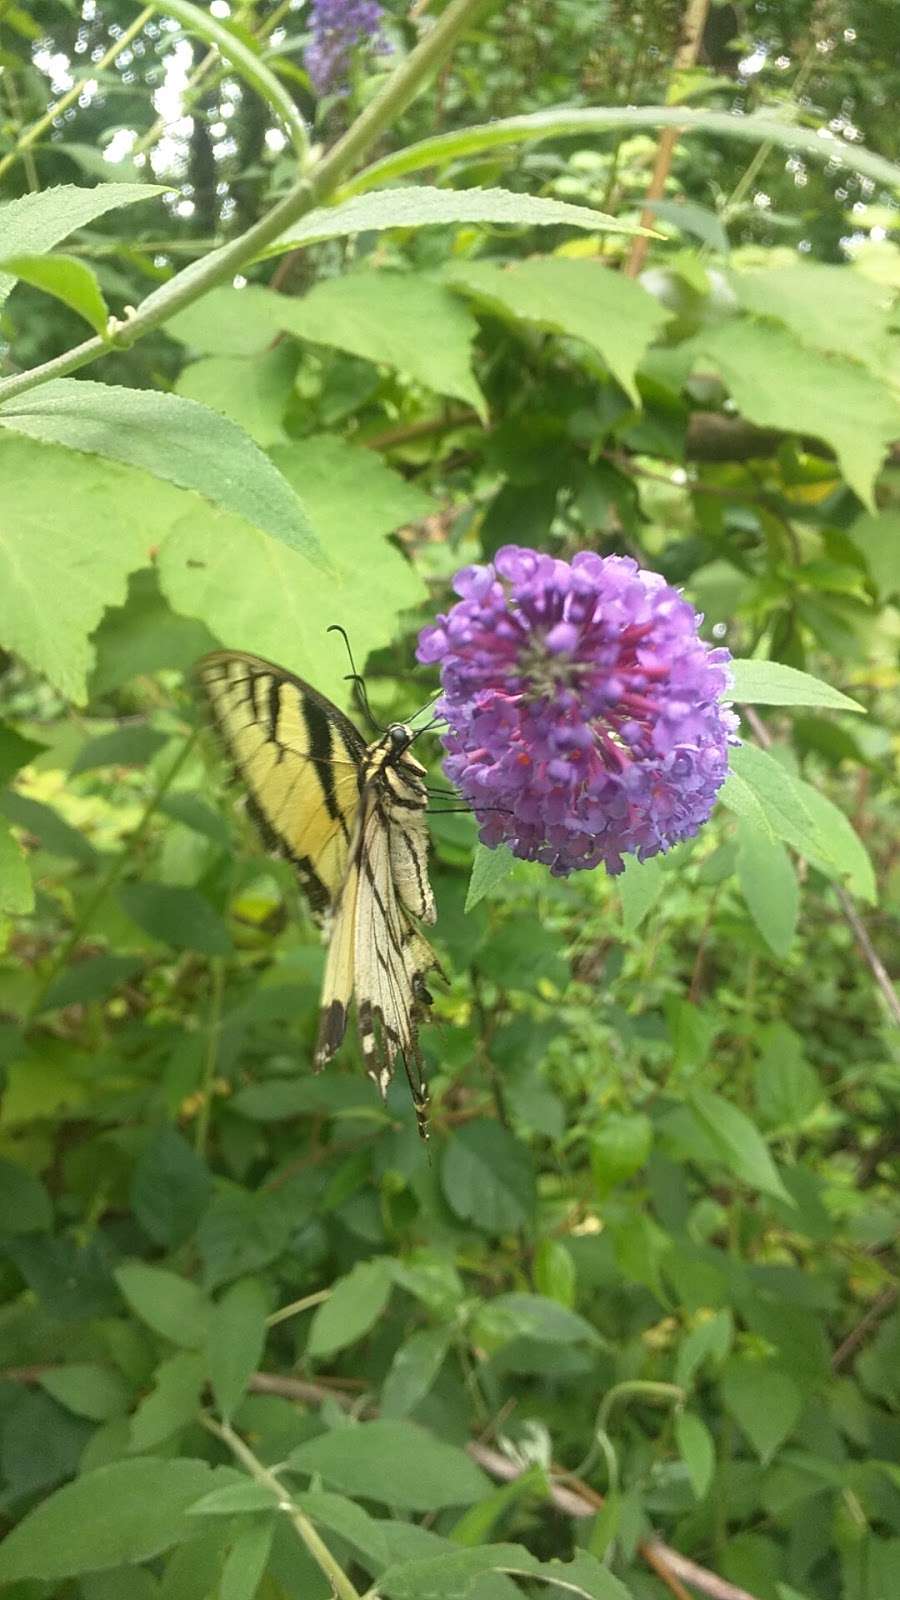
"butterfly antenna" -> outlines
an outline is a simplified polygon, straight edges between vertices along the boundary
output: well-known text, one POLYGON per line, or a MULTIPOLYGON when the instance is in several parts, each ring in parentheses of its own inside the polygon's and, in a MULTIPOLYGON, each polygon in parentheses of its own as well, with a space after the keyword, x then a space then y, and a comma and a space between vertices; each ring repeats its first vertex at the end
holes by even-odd
POLYGON ((346 631, 340 624, 329 625, 326 631, 331 632, 337 632, 342 636, 352 671, 346 675, 346 680, 352 682, 362 711, 370 727, 376 732, 380 733, 384 731, 375 719, 370 706, 365 681, 356 669, 351 647, 346 631))

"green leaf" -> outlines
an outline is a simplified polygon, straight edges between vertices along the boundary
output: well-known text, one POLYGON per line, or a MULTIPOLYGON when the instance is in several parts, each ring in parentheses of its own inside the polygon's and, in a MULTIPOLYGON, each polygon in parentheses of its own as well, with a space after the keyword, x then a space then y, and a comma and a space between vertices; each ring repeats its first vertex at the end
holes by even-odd
POLYGON ((467 914, 484 898, 490 896, 499 883, 505 880, 516 864, 515 858, 506 846, 487 847, 479 841, 476 845, 464 909, 467 914))
POLYGON ((483 261, 449 267, 446 281, 490 309, 560 335, 578 339, 600 355, 607 367, 636 405, 641 404, 635 381, 635 369, 657 331, 671 316, 643 287, 619 273, 606 269, 596 260, 546 259, 534 258, 501 265, 483 261))
POLYGON ((455 1131, 445 1144, 441 1165, 441 1184, 447 1201, 458 1216, 488 1233, 503 1233, 529 1225, 533 1218, 536 1201, 534 1167, 527 1147, 497 1122, 481 1118, 464 1125, 455 1131))
POLYGON ((6 1537, 0 1547, 0 1582, 10 1584, 27 1578, 52 1582, 84 1573, 150 1560, 193 1535, 196 1526, 186 1519, 187 1508, 228 1472, 226 1468, 215 1472, 204 1462, 189 1459, 169 1460, 149 1458, 115 1463, 84 1474, 36 1506, 6 1537))
POLYGON ((885 385, 856 364, 840 356, 829 356, 808 350, 783 329, 748 320, 733 320, 703 333, 700 348, 718 367, 736 405, 747 419, 759 425, 816 435, 833 448, 846 480, 870 510, 874 511, 873 486, 888 447, 900 431, 900 406, 885 385))
POLYGON ((266 352, 278 330, 272 292, 263 286, 250 284, 240 289, 224 285, 213 288, 199 299, 167 320, 166 333, 189 348, 192 353, 215 357, 258 357, 266 352))
POLYGON ((294 1503, 317 1525, 326 1528, 351 1544, 376 1571, 388 1564, 390 1557, 385 1535, 378 1520, 370 1516, 360 1507, 342 1496, 321 1491, 314 1491, 293 1496, 294 1503))
POLYGON ((692 1413, 679 1412, 675 1420, 675 1436, 679 1453, 687 1468, 691 1483, 698 1500, 704 1500, 711 1483, 715 1467, 715 1447, 709 1431, 701 1419, 692 1413))
POLYGON ((287 1460, 290 1470, 310 1475, 320 1474, 324 1480, 346 1494, 379 1501, 408 1510, 425 1512, 472 1503, 490 1490, 489 1482, 463 1451, 441 1441, 411 1422, 381 1420, 333 1430, 294 1449, 287 1460))
POLYGON ((763 1138, 750 1119, 728 1100, 713 1091, 698 1087, 692 1091, 689 1103, 706 1133, 720 1152, 723 1163, 735 1176, 753 1188, 790 1204, 790 1197, 779 1175, 763 1138))
POLYGON ((571 1561, 539 1561, 524 1547, 511 1544, 493 1544, 413 1559, 391 1567, 379 1577, 379 1588, 393 1600, 464 1600, 476 1591, 472 1584, 479 1574, 505 1572, 551 1585, 585 1600, 630 1600, 626 1589, 595 1556, 583 1550, 577 1552, 571 1561))
POLYGON ((754 1066, 754 1098, 761 1121, 769 1128, 797 1130, 822 1102, 823 1090, 817 1074, 805 1057, 801 1038, 784 1022, 775 1022, 760 1031, 757 1037, 757 1044, 761 1053, 754 1066))
POLYGON ((496 188, 441 189, 423 185, 369 192, 309 213, 263 250, 259 260, 331 238, 398 227, 411 228, 462 223, 510 224, 519 227, 568 225, 595 232, 635 232, 634 228, 595 209, 496 188))
POLYGON ((774 268, 758 268, 729 274, 729 282, 741 306, 757 316, 782 322, 803 345, 815 350, 842 355, 882 374, 888 340, 889 313, 883 288, 849 265, 840 266, 797 260, 774 268))
POLYGON ((301 299, 272 294, 273 327, 316 344, 337 348, 397 371, 437 394, 452 396, 470 404, 481 417, 486 418, 486 401, 470 368, 471 349, 478 327, 472 314, 445 285, 420 274, 383 270, 368 270, 320 281, 301 299))
POLYGON ((862 556, 881 599, 887 601, 900 592, 900 511, 886 510, 877 515, 865 514, 857 519, 848 530, 849 536, 862 556))
POLYGON ((634 934, 661 894, 665 884, 664 868, 656 857, 640 863, 633 855, 626 859, 624 870, 617 878, 616 885, 621 899, 623 932, 627 937, 634 934))
POLYGON ((162 547, 159 561, 161 585, 174 608, 202 618, 225 645, 260 653, 308 679, 340 704, 346 702, 346 655, 339 640, 324 630, 336 621, 348 630, 358 662, 390 639, 400 613, 422 601, 423 581, 384 536, 433 509, 433 501, 407 485, 371 452, 333 438, 315 437, 275 450, 272 455, 290 482, 299 485, 334 566, 328 578, 290 551, 261 535, 245 522, 199 511, 173 531, 162 547), (233 583, 234 571, 241 571, 241 584, 233 583))
POLYGON ((244 1477, 242 1481, 230 1484, 206 1494, 190 1507, 189 1514, 193 1516, 233 1516, 277 1509, 278 1499, 275 1490, 244 1477))
POLYGON ((176 885, 143 882, 125 885, 119 892, 118 898, 125 913, 148 935, 178 949, 191 949, 210 956, 224 956, 230 953, 232 944, 224 924, 205 898, 198 890, 176 885))
POLYGON ((804 780, 796 779, 795 786, 802 802, 813 820, 813 833, 800 853, 828 877, 843 879, 848 889, 871 905, 877 904, 878 894, 873 864, 865 846, 846 816, 827 795, 804 780))
MULTIPOLYGON (((25 195, 0 207, 0 260, 14 253, 32 255, 48 252, 69 235, 113 209, 153 198, 165 192, 165 185, 102 183, 92 188, 64 185, 25 195)), ((0 305, 17 281, 10 273, 3 273, 0 277, 0 305)))
POLYGON ((36 1176, 14 1162, 0 1157, 0 1231, 9 1235, 49 1231, 53 1222, 53 1208, 45 1187, 36 1176))
POLYGON ((317 1308, 310 1329, 306 1353, 313 1358, 330 1355, 355 1343, 375 1325, 387 1305, 392 1285, 391 1266, 387 1259, 377 1258, 359 1263, 344 1277, 336 1282, 328 1299, 317 1308))
POLYGON ((850 711, 865 712, 865 707, 832 686, 803 672, 779 662, 747 659, 734 659, 728 664, 732 682, 731 696, 736 702, 753 704, 817 706, 850 711))
POLYGON ((166 0, 165 13, 180 21, 188 33, 202 39, 216 50, 240 78, 256 92, 285 126, 297 157, 303 166, 307 162, 309 140, 304 121, 288 90, 259 55, 245 45, 237 32, 222 25, 209 12, 185 0, 166 0))
POLYGON ((590 1135, 590 1160, 594 1183, 601 1198, 606 1197, 612 1189, 638 1172, 646 1163, 653 1145, 653 1128, 649 1118, 644 1113, 626 1113, 606 1112, 601 1123, 590 1135))
POLYGON ((93 1001, 106 998, 142 969, 142 960, 138 957, 111 955, 98 955, 76 963, 61 973, 50 986, 41 1006, 42 1011, 66 1007, 73 1004, 87 1004, 93 1001))
POLYGON ((101 1422, 120 1415, 125 1411, 128 1401, 128 1389, 118 1372, 94 1363, 73 1363, 68 1365, 45 1370, 38 1379, 42 1388, 73 1414, 101 1422))
POLYGON ((676 200, 644 198, 643 206, 659 220, 671 224, 684 234, 690 234, 719 254, 727 255, 729 250, 729 240, 719 215, 706 207, 680 197, 676 200))
POLYGON ((108 765, 123 766, 144 766, 168 743, 169 736, 145 724, 137 724, 112 730, 88 741, 79 751, 69 770, 72 776, 108 765))
POLYGON ((218 1600, 253 1600, 266 1568, 275 1532, 275 1519, 270 1517, 258 1521, 239 1532, 225 1560, 218 1590, 218 1600))
POLYGON ((796 873, 787 850, 779 841, 770 839, 742 818, 738 827, 739 847, 737 861, 737 873, 743 895, 755 923, 766 942, 776 955, 783 957, 790 951, 795 936, 799 909, 799 887, 796 873))
POLYGON ((549 1343, 567 1344, 584 1341, 595 1345, 600 1341, 596 1329, 582 1316, 555 1300, 539 1294, 515 1291, 492 1297, 483 1308, 484 1315, 494 1324, 508 1319, 517 1336, 535 1339, 549 1343))
POLYGON ((212 1181, 208 1169, 177 1128, 167 1125, 153 1133, 136 1161, 131 1184, 131 1202, 136 1220, 154 1242, 175 1249, 188 1239, 198 1224, 212 1192, 212 1181))
POLYGON ((142 1322, 177 1345, 194 1348, 203 1344, 206 1338, 209 1314, 209 1303, 195 1284, 165 1269, 138 1262, 130 1262, 119 1267, 115 1273, 115 1279, 125 1299, 142 1322))
POLYGON ((397 1346, 381 1392, 381 1412, 387 1418, 402 1418, 414 1410, 430 1391, 446 1358, 452 1339, 452 1329, 445 1325, 417 1330, 397 1346))
POLYGON ((10 822, 36 836, 44 850, 63 859, 72 860, 83 866, 96 869, 98 856, 87 838, 64 820, 54 808, 12 789, 0 794, 0 813, 10 822))
POLYGON ((0 473, 4 487, 0 510, 0 643, 48 678, 62 694, 81 703, 86 699, 86 676, 95 656, 89 638, 107 607, 125 602, 127 574, 145 563, 166 522, 167 506, 162 490, 142 473, 0 431, 0 473))
POLYGON ((219 414, 195 402, 170 393, 66 378, 55 380, 8 402, 0 411, 0 425, 16 434, 137 467, 182 489, 195 491, 217 507, 243 516, 275 540, 327 570, 328 563, 300 501, 274 465, 242 430, 219 414))
POLYGON ((261 1283, 254 1278, 246 1278, 233 1284, 215 1305, 210 1318, 208 1341, 208 1371, 218 1411, 225 1420, 229 1420, 245 1394, 249 1379, 258 1366, 265 1343, 266 1333, 267 1299, 261 1283))
POLYGON ((534 1260, 534 1283, 539 1293, 570 1309, 575 1305, 577 1282, 577 1269, 570 1250, 564 1242, 547 1236, 540 1241, 534 1260))
MULTIPOLYGON (((214 356, 196 361, 183 368, 175 387, 176 393, 210 408, 228 417, 264 449, 285 441, 284 414, 294 391, 294 384, 299 358, 296 346, 289 340, 283 340, 274 347, 250 358, 242 356, 214 356)), ((271 342, 271 326, 267 339, 271 342)))
POLYGON ((727 1410, 735 1419, 763 1462, 768 1464, 779 1447, 790 1435, 799 1418, 802 1407, 802 1396, 794 1382, 770 1361, 754 1360, 735 1357, 727 1364, 721 1379, 722 1400, 727 1410))
POLYGON ((4 822, 0 820, 0 918, 12 915, 27 915, 34 907, 34 890, 26 856, 4 822))
POLYGON ((24 737, 9 726, 0 725, 0 787, 5 786, 14 775, 48 747, 28 738, 24 737))
POLYGON ((759 805, 760 820, 732 805, 731 777, 727 780, 721 792, 722 799, 747 820, 756 824, 763 833, 782 839, 800 853, 805 854, 815 833, 814 823, 797 782, 775 757, 753 745, 746 743, 731 752, 732 773, 743 779, 759 805))
POLYGON ((136 1453, 149 1452, 163 1444, 195 1421, 199 1413, 201 1393, 206 1379, 204 1359, 193 1351, 181 1351, 160 1363, 154 1375, 154 1388, 140 1402, 131 1420, 129 1448, 136 1453))
POLYGON ((721 1365, 730 1350, 734 1333, 733 1317, 730 1310, 723 1310, 698 1322, 682 1340, 677 1356, 675 1380, 678 1385, 687 1388, 691 1385, 694 1375, 704 1362, 710 1362, 716 1367, 721 1365))
POLYGON ((823 140, 820 129, 806 128, 771 116, 735 117, 732 113, 677 106, 558 107, 469 126, 419 141, 372 163, 343 188, 344 194, 367 190, 408 173, 438 167, 473 154, 513 145, 574 135, 583 138, 612 130, 629 130, 677 127, 680 138, 704 132, 716 140, 735 140, 761 145, 769 142, 779 149, 799 150, 816 162, 840 161, 843 166, 895 189, 900 185, 900 167, 869 150, 831 138, 823 140))
POLYGON ((81 259, 60 254, 36 255, 18 253, 0 261, 0 280, 9 275, 53 296, 86 320, 101 337, 105 337, 110 313, 95 273, 81 259))

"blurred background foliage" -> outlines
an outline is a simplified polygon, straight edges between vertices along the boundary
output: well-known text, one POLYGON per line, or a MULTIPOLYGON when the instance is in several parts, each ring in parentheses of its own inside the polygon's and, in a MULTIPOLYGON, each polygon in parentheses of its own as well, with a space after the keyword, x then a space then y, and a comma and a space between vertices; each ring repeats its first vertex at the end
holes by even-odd
MULTIPOLYGON (((674 105, 783 119, 831 137, 821 159, 696 131, 677 142, 641 274, 629 234, 472 224, 373 231, 278 254, 97 366, 91 379, 200 400, 248 431, 296 490, 339 575, 330 578, 235 514, 139 469, 10 430, 0 438, 4 638, 0 700, 3 955, 0 959, 0 1516, 26 1536, 0 1564, 13 1599, 320 1600, 335 1586, 260 1499, 184 1513, 207 1490, 238 1493, 229 1420, 263 1466, 292 1458, 306 1507, 352 1592, 504 1599, 546 1591, 553 1571, 511 1579, 484 1550, 503 1540, 568 1569, 599 1600, 709 1594, 738 1600, 892 1600, 900 1590, 900 1319, 896 1309, 898 1021, 888 979, 900 912, 896 817, 900 473, 895 302, 900 280, 896 191, 840 162, 859 147, 899 160, 900 26, 892 0, 771 0, 710 6, 696 65, 673 74, 682 11, 668 0, 512 0, 479 22, 373 155, 475 124, 552 107, 674 105), (348 629, 379 718, 409 715, 435 687, 413 660, 414 631, 447 599, 450 574, 508 542, 631 554, 684 588, 734 654, 800 667, 852 695, 868 713, 765 706, 746 715, 767 826, 733 798, 695 842, 614 881, 599 872, 560 882, 520 864, 465 909, 476 829, 465 815, 432 818, 438 945, 449 975, 423 1037, 434 1094, 431 1157, 419 1143, 405 1085, 382 1108, 351 1047, 323 1077, 308 1070, 324 956, 289 870, 262 857, 197 721, 184 673, 216 642, 269 655, 344 700, 346 664, 325 624, 348 629), (128 1522, 138 1504, 146 1521, 116 1544, 90 1530, 128 1522), (549 1466, 569 1472, 570 1499, 549 1493, 549 1466)), ((192 260, 251 225, 293 181, 294 157, 272 105, 180 22, 155 11, 120 49, 139 12, 124 0, 0 2, 0 179, 6 201, 70 184, 159 182, 165 195, 106 213, 61 246, 90 269, 117 317, 192 260), (61 96, 68 102, 33 141, 21 139, 61 96)), ((498 185, 639 220, 659 134, 627 129, 459 152, 425 174, 446 190, 498 185)), ((386 8, 387 53, 356 51, 346 89, 317 98, 304 65, 312 24, 303 6, 214 2, 208 9, 272 72, 325 145, 341 133, 431 21, 427 4, 386 8)), ((0 320, 7 372, 50 359, 86 335, 75 309, 20 281, 0 320)))

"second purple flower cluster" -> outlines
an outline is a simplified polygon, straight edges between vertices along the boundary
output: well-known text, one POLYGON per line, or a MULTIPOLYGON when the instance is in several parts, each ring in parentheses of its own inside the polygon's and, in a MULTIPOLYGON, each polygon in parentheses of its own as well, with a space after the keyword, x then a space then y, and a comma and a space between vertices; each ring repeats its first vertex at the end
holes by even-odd
POLYGON ((721 698, 728 688, 728 650, 710 647, 698 637, 699 616, 679 592, 630 558, 579 552, 570 563, 515 545, 499 549, 491 565, 466 568, 454 579, 459 602, 419 635, 418 658, 439 665, 443 693, 435 709, 447 719, 445 770, 474 810, 485 844, 507 843, 516 856, 545 863, 557 876, 604 862, 611 874, 622 871, 626 853, 644 859, 695 833, 708 816, 727 773, 728 745, 736 741, 737 718, 721 698))

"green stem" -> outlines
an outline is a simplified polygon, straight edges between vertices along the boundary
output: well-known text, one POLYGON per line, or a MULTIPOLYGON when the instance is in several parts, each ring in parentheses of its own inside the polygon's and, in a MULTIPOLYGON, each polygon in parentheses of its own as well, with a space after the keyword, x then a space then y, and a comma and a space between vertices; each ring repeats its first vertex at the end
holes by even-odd
MULTIPOLYGON (((170 319, 177 312, 194 303, 219 282, 230 279, 311 209, 329 197, 383 132, 389 130, 450 53, 462 31, 490 0, 453 0, 348 130, 271 211, 235 240, 188 267, 152 293, 130 319, 116 341, 119 346, 129 346, 170 319)), ((0 403, 91 363, 110 349, 107 340, 96 337, 48 362, 0 383, 0 403)))
POLYGON ((152 16, 155 8, 149 5, 140 14, 133 24, 118 37, 100 59, 92 65, 92 70, 87 76, 79 79, 49 108, 47 112, 22 134, 14 147, 0 162, 0 177, 50 128, 55 120, 78 99, 86 87, 119 56, 138 35, 152 16))
POLYGON ((225 1444, 255 1482, 270 1490, 277 1499, 278 1508, 286 1514, 299 1538, 330 1584, 336 1600, 360 1600, 359 1594, 310 1521, 291 1501, 289 1494, 272 1471, 263 1465, 228 1423, 205 1416, 201 1419, 205 1427, 225 1444))
POLYGON ((197 735, 195 730, 185 740, 177 756, 148 799, 136 828, 129 838, 128 846, 116 856, 101 878, 93 894, 85 905, 73 928, 58 952, 29 1010, 29 1018, 33 1019, 40 1011, 49 989, 75 949, 82 939, 97 910, 134 861, 136 847, 140 845, 161 802, 193 748, 197 735))
POLYGON ((306 1310, 317 1306, 331 1297, 332 1288, 326 1288, 303 1297, 281 1308, 266 1318, 266 1327, 272 1327, 306 1310))

